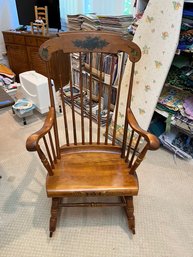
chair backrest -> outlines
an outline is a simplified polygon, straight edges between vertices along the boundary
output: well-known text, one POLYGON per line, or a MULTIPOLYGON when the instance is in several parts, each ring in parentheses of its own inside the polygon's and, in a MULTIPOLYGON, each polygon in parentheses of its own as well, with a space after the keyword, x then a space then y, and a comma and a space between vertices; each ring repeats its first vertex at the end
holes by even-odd
POLYGON ((37 20, 41 18, 41 19, 48 28, 48 7, 46 6, 42 7, 34 6, 35 15, 35 19, 37 20))
MULTIPOLYGON (((141 52, 139 48, 135 43, 116 34, 111 33, 87 31, 88 32, 70 32, 62 33, 59 37, 48 40, 40 47, 40 54, 42 59, 46 61, 48 73, 52 74, 49 61, 54 55, 55 63, 55 69, 61 78, 59 87, 61 96, 64 122, 65 140, 63 140, 66 146, 89 145, 115 145, 117 142, 116 130, 117 122, 117 118, 119 114, 120 95, 121 83, 125 65, 127 59, 131 60, 131 74, 128 80, 128 91, 124 93, 128 95, 126 107, 130 106, 131 100, 133 81, 135 63, 141 58, 141 52), (67 57, 66 68, 60 64, 62 55, 67 57), (64 84, 62 78, 66 70, 69 74, 64 77, 68 77, 69 83, 64 84), (111 123, 112 119, 113 114, 113 124, 111 123), (72 126, 69 125, 72 121, 72 126)), ((128 125, 126 121, 123 136, 121 143, 124 150, 126 146, 128 125)), ((51 106, 54 106, 54 100, 52 88, 52 76, 49 75, 49 82, 51 102, 51 106)), ((58 139, 58 134, 56 137, 56 144, 60 149, 61 145, 58 139)), ((125 119, 127 119, 127 107, 125 113, 125 119)))
POLYGON ((46 6, 42 7, 34 6, 35 18, 35 22, 31 22, 31 28, 32 34, 34 34, 36 29, 38 33, 40 30, 44 36, 46 32, 47 34, 48 32, 48 26, 49 28, 48 19, 48 7, 46 6))

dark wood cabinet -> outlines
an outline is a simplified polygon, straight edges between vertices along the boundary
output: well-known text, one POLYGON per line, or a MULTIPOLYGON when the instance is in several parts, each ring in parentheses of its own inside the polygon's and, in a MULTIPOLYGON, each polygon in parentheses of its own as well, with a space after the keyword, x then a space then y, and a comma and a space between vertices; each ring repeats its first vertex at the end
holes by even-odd
POLYGON ((18 77, 19 72, 20 73, 29 70, 29 61, 28 56, 27 49, 21 45, 15 45, 9 44, 5 46, 7 47, 6 48, 9 62, 11 68, 18 77))
POLYGON ((34 70, 46 76, 46 68, 45 64, 42 60, 39 55, 39 53, 37 49, 37 47, 31 46, 27 46, 27 51, 28 57, 30 61, 29 65, 30 69, 30 70, 34 70))
MULTIPOLYGON (((9 62, 10 67, 16 75, 16 80, 19 81, 19 74, 26 71, 30 70, 34 70, 42 75, 47 76, 46 65, 44 61, 40 58, 39 53, 39 48, 42 43, 49 39, 57 36, 57 34, 51 34, 44 36, 40 34, 31 34, 31 32, 4 31, 3 34, 9 62)), ((55 72, 50 76, 54 79, 56 90, 59 88, 59 84, 62 83, 65 85, 69 82, 69 77, 68 73, 70 72, 70 68, 69 61, 70 63, 69 55, 67 54, 60 53, 60 56, 61 62, 56 61, 54 57, 50 60, 51 69, 55 72), (64 70, 64 75, 60 78, 57 72, 59 68, 64 70)))
POLYGON ((33 70, 46 76, 46 66, 44 62, 40 57, 38 51, 41 44, 47 40, 52 37, 56 37, 56 34, 45 36, 38 34, 36 35, 29 32, 26 32, 4 31, 3 34, 8 57, 8 62, 9 60, 10 67, 16 75, 17 80, 19 75, 19 74, 24 71, 33 70))

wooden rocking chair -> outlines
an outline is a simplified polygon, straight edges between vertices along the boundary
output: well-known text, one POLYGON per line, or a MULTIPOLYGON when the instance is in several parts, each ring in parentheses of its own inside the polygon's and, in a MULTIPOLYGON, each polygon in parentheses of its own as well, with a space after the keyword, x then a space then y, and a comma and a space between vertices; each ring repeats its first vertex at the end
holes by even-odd
POLYGON ((28 151, 36 151, 47 171, 46 188, 47 194, 52 200, 50 223, 50 238, 56 228, 58 211, 60 207, 89 206, 93 207, 116 206, 124 207, 128 220, 128 226, 134 235, 135 231, 135 224, 133 200, 133 196, 137 195, 139 188, 136 169, 143 160, 147 150, 155 150, 159 148, 159 142, 156 137, 140 128, 130 108, 135 63, 140 59, 141 51, 136 44, 113 33, 95 32, 65 32, 57 38, 46 41, 40 48, 40 55, 47 65, 48 74, 52 74, 49 61, 54 54, 56 63, 55 69, 62 79, 64 70, 60 64, 61 55, 68 56, 66 66, 71 66, 68 70, 69 84, 64 86, 61 78, 60 89, 63 114, 56 118, 53 93, 51 83, 52 75, 48 76, 50 92, 51 106, 43 127, 27 139, 26 146, 28 151), (125 111, 125 123, 121 140, 117 136, 117 124, 120 101, 119 97, 121 88, 121 82, 124 70, 125 56, 132 62, 131 75, 128 79, 128 98, 125 111), (74 197, 87 197, 98 197, 101 201, 70 203, 67 198, 74 197), (117 196, 118 202, 101 202, 104 196, 117 196), (122 55, 119 61, 118 78, 115 79, 116 74, 117 55, 122 55), (104 81, 105 73, 109 73, 109 82, 104 81), (113 90, 115 90, 115 100, 113 103, 113 90), (112 84, 116 79, 116 85, 112 84), (111 61, 106 62, 107 58, 111 61))

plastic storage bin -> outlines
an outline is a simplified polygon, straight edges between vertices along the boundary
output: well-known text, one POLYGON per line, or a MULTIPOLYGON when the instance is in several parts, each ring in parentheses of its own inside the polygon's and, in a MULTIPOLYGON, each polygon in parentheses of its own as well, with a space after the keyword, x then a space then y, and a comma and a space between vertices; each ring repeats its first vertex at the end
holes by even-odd
MULTIPOLYGON (((23 96, 24 97, 29 100, 35 105, 37 110, 42 114, 48 112, 50 104, 49 92, 48 81, 47 77, 44 76, 34 71, 28 71, 20 74, 19 73, 19 77, 21 85, 21 89, 20 89, 23 96)), ((53 89, 54 97, 55 99, 55 90, 53 85, 53 89)))

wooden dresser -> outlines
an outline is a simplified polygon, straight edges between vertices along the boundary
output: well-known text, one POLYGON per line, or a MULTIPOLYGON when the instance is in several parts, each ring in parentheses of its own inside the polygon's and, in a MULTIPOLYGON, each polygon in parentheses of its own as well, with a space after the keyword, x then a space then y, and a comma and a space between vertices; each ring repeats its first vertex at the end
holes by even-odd
MULTIPOLYGON (((33 35, 29 32, 19 32, 5 31, 1 33, 3 33, 5 45, 7 51, 8 59, 10 67, 15 73, 17 77, 22 72, 29 70, 34 70, 44 75, 46 75, 46 68, 44 63, 39 56, 38 50, 40 45, 44 42, 50 38, 50 36, 42 36, 41 34, 35 35, 33 33, 33 35)), ((52 36, 56 36, 56 33, 55 35, 52 36)))
MULTIPOLYGON (((19 74, 25 71, 33 70, 46 76, 46 66, 44 61, 40 57, 38 52, 40 45, 44 42, 49 39, 57 36, 57 34, 51 34, 45 35, 37 34, 33 34, 30 32, 5 31, 3 30, 3 35, 9 63, 10 67, 16 75, 16 80, 20 79, 19 78, 19 74)), ((67 56, 61 60, 63 60, 62 64, 65 70, 69 68, 69 56, 67 56)), ((57 64, 51 59, 51 64, 57 71, 57 64)), ((58 85, 61 78, 57 78, 55 74, 53 78, 58 85)), ((69 79, 65 77, 66 78, 62 78, 62 83, 67 84, 69 79)))

